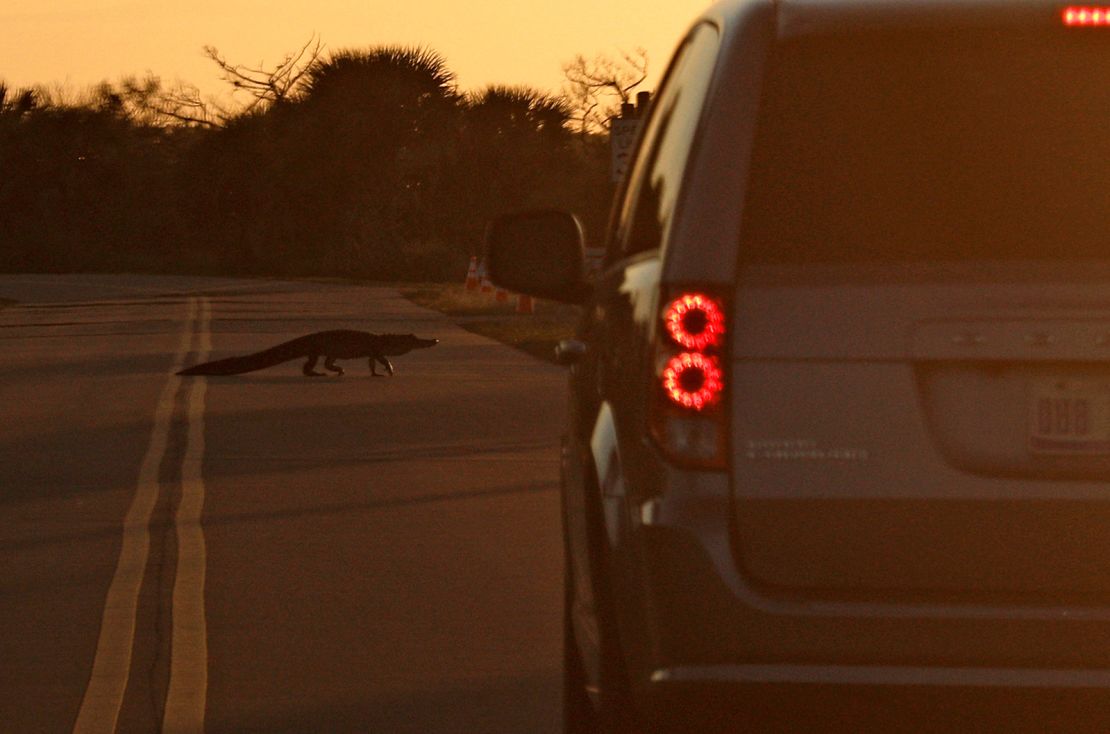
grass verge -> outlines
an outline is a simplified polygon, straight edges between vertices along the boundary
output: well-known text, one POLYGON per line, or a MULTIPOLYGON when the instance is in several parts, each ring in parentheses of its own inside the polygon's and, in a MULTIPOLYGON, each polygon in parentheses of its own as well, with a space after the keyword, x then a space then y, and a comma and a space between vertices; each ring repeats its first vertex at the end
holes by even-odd
POLYGON ((499 341, 541 359, 554 363, 554 350, 557 343, 572 336, 580 313, 579 307, 543 300, 535 300, 533 314, 516 314, 516 296, 511 296, 508 302, 497 302, 492 294, 466 290, 464 286, 456 284, 419 284, 400 288, 401 294, 416 304, 439 311, 451 317, 461 328, 499 341))

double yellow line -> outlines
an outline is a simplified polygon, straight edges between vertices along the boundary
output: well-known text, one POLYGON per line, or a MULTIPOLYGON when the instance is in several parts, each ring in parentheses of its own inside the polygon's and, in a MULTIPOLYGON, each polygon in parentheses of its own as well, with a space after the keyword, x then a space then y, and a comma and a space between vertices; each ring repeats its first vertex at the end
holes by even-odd
MULTIPOLYGON (((170 375, 156 403, 151 440, 141 464, 134 498, 124 519, 122 545, 117 565, 107 596, 91 675, 74 728, 74 734, 108 734, 115 732, 130 673, 139 595, 149 556, 151 517, 160 495, 159 470, 165 456, 174 415, 175 400, 184 381, 175 374, 183 368, 188 355, 194 351, 198 362, 206 360, 211 349, 210 304, 205 297, 188 300, 188 315, 170 375)), ((181 499, 176 512, 177 564, 173 592, 170 678, 162 725, 163 732, 186 733, 203 732, 207 687, 207 640, 204 596, 206 551, 201 519, 205 491, 202 473, 206 380, 193 378, 188 381, 186 447, 181 466, 181 499)))

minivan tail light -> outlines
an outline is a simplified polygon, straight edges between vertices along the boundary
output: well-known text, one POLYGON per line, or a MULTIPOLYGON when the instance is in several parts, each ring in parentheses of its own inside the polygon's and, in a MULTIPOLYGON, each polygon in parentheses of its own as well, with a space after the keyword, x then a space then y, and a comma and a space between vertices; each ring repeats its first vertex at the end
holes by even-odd
POLYGON ((719 303, 714 299, 701 293, 687 293, 673 300, 665 310, 663 317, 667 331, 678 344, 688 349, 699 350, 719 346, 725 329, 725 319, 719 303))
POLYGON ((726 467, 728 410, 723 398, 727 393, 727 362, 726 358, 727 312, 724 299, 712 293, 712 288, 672 288, 665 289, 655 347, 654 372, 655 392, 650 411, 650 434, 668 462, 691 468, 722 469, 726 467))
POLYGON ((663 386, 669 398, 677 405, 699 411, 716 404, 723 389, 723 376, 716 357, 709 357, 701 353, 682 353, 670 359, 663 371, 663 386))

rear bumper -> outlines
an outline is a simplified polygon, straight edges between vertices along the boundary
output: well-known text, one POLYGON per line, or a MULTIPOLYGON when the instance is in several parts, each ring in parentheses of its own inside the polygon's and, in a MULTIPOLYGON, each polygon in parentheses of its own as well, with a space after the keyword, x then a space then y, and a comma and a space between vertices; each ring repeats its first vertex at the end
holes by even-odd
POLYGON ((1044 732, 1104 732, 1110 729, 1110 671, 891 667, 887 666, 725 665, 657 670, 638 696, 644 731, 659 732, 1044 732))
POLYGON ((728 476, 666 470, 665 491, 636 511, 624 559, 648 602, 623 618, 640 624, 621 636, 636 679, 646 680, 659 669, 705 669, 743 671, 788 671, 801 682, 825 683, 829 674, 842 683, 866 684, 896 681, 903 685, 985 685, 1001 671, 1019 687, 1110 687, 1100 671, 1110 671, 1110 608, 1096 606, 975 604, 957 600, 947 603, 891 599, 861 602, 804 594, 792 594, 756 585, 739 565, 734 549, 728 476), (751 662, 779 667, 751 666, 751 662))

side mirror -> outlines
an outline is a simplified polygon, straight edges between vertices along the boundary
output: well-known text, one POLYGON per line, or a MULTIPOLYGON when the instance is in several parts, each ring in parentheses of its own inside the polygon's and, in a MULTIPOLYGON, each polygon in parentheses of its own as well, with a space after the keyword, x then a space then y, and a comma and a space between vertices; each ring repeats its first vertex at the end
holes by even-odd
POLYGON ((581 303, 590 289, 585 276, 584 239, 581 224, 573 214, 553 209, 510 214, 499 217, 489 224, 486 235, 486 256, 491 280, 510 291, 569 303, 581 303))

